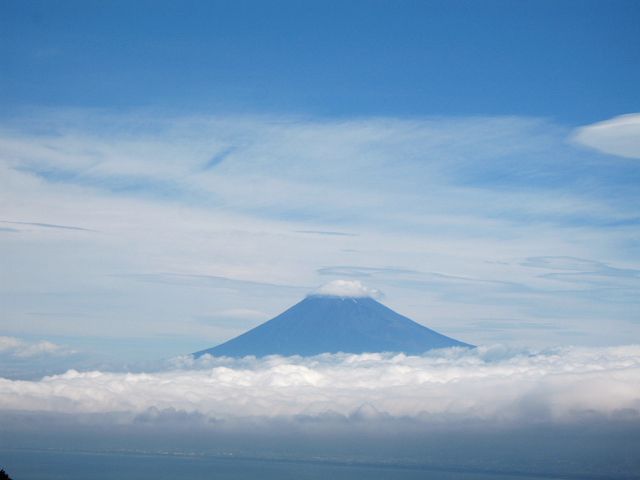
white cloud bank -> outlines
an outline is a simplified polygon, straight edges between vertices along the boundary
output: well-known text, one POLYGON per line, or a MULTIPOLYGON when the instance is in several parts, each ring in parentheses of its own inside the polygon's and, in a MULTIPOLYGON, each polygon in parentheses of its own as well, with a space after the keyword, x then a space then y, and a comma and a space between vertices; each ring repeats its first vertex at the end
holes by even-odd
POLYGON ((573 139, 579 143, 596 149, 604 153, 616 155, 624 157, 640 159, 640 113, 634 113, 625 115, 618 116, 611 119, 583 127, 577 130, 573 139))
POLYGON ((318 421, 375 421, 399 419, 430 423, 479 421, 493 423, 553 421, 563 422, 593 418, 601 419, 627 417, 638 420, 640 407, 640 345, 605 348, 561 348, 539 352, 512 349, 497 345, 470 350, 454 348, 419 357, 387 354, 327 354, 309 358, 272 356, 260 360, 250 357, 244 359, 179 357, 170 361, 164 371, 152 373, 77 372, 73 370, 35 382, 0 379, 0 411, 44 411, 68 414, 119 413, 132 420, 151 420, 159 411, 181 411, 212 421, 229 419, 282 418, 287 419, 314 418, 318 421))
POLYGON ((310 295, 321 296, 346 297, 351 298, 365 298, 363 297, 379 298, 383 295, 382 292, 377 289, 366 286, 359 281, 335 280, 324 284, 310 293, 310 295))

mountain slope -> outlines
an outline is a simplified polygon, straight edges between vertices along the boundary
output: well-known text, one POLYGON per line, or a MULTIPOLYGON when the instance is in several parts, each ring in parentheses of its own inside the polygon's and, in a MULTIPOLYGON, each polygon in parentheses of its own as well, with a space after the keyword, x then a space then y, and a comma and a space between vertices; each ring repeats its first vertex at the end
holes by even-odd
POLYGON ((194 353, 195 358, 205 354, 216 356, 243 357, 249 355, 260 357, 273 354, 288 356, 294 355, 311 356, 323 353, 335 353, 342 352, 355 353, 391 351, 412 354, 420 354, 430 349, 456 346, 467 347, 473 346, 437 333, 395 312, 369 297, 360 298, 328 296, 309 296, 283 313, 251 330, 218 346, 194 353))

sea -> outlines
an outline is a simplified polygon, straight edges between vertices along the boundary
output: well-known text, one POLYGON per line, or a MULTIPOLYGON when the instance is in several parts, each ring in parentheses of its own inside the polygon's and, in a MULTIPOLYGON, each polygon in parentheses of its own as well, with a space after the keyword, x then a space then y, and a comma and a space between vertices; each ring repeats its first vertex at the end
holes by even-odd
POLYGON ((442 469, 430 469, 423 466, 403 467, 391 465, 378 465, 324 461, 295 461, 289 460, 227 457, 176 454, 119 452, 90 452, 22 449, 1 449, 0 454, 0 468, 5 470, 12 480, 221 480, 401 480, 531 480, 543 478, 549 480, 575 480, 576 477, 531 476, 516 473, 459 471, 442 469))

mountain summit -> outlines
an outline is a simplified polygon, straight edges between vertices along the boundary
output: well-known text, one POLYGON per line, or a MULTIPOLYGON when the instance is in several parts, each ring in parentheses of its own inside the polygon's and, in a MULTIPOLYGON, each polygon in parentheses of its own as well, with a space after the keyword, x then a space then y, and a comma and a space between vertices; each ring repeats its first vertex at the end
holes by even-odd
POLYGON ((370 297, 380 292, 362 286, 359 282, 337 281, 325 285, 294 306, 274 318, 235 338, 215 347, 192 354, 197 358, 205 354, 216 356, 241 357, 252 355, 259 357, 275 354, 283 356, 301 355, 310 356, 326 353, 402 352, 413 355, 421 354, 430 349, 458 346, 469 347, 473 346, 442 335, 399 314, 370 297))

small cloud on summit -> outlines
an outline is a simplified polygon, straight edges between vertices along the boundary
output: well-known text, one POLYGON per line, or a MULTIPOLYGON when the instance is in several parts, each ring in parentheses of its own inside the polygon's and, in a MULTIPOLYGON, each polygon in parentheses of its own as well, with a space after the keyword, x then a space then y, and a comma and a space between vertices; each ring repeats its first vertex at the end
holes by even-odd
POLYGON ((379 298, 384 295, 380 290, 363 285, 360 281, 335 280, 322 285, 318 288, 310 293, 311 296, 330 296, 339 297, 362 298, 366 297, 375 298, 379 298))

